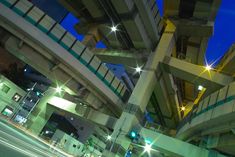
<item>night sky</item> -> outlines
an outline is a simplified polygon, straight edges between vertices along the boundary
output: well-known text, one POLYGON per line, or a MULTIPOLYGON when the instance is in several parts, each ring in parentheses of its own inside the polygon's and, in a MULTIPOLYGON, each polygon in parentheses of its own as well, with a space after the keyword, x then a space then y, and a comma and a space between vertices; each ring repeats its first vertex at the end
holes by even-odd
MULTIPOLYGON (((68 14, 66 18, 62 21, 61 25, 68 31, 72 34, 80 41, 82 41, 84 37, 83 35, 78 34, 74 28, 74 25, 78 23, 79 21, 79 19, 75 18, 72 14, 68 14)), ((96 47, 101 48, 105 48, 105 46, 102 42, 98 42, 96 47)))
POLYGON ((235 41, 235 1, 233 0, 222 0, 222 2, 215 21, 214 34, 210 39, 209 42, 206 54, 207 61, 210 63, 222 57, 224 54, 230 47, 235 41))
MULTIPOLYGON (((233 0, 222 0, 222 2, 215 21, 214 34, 209 40, 208 47, 206 53, 206 59, 208 63, 211 63, 221 58, 224 54, 230 47, 235 41, 235 1, 233 0)), ((83 39, 83 35, 81 35, 77 34, 73 27, 79 20, 74 17, 73 15, 69 14, 62 23, 62 26, 69 31, 74 35, 81 41, 83 39)), ((159 6, 160 13, 162 16, 163 12, 163 5, 162 0, 156 0, 158 6, 159 6)), ((105 48, 105 46, 103 43, 99 42, 97 45, 98 48, 105 48)))

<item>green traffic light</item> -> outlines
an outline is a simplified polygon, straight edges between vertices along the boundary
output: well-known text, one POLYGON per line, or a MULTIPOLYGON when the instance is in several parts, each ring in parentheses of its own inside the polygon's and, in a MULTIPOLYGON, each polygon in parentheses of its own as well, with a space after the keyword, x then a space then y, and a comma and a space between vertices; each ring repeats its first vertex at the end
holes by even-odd
POLYGON ((130 134, 132 138, 136 138, 137 135, 136 132, 132 131, 131 132, 130 134))

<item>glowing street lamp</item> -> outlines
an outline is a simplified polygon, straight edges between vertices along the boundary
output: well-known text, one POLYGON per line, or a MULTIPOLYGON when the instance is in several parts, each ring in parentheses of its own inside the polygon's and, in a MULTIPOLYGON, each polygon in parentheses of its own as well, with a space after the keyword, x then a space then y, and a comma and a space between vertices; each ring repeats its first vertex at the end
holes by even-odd
POLYGON ((61 93, 62 89, 61 87, 57 87, 56 90, 57 93, 61 93))
POLYGON ((136 72, 139 73, 142 71, 141 67, 138 67, 138 65, 135 69, 136 72))
POLYGON ((144 147, 144 151, 149 153, 151 150, 151 145, 147 143, 146 144, 144 147))
POLYGON ((117 26, 112 26, 111 29, 112 32, 116 32, 117 30, 117 26))
POLYGON ((207 71, 210 71, 212 69, 211 65, 206 65, 206 67, 205 67, 207 71))
POLYGON ((109 135, 107 136, 107 140, 111 140, 112 137, 109 135))
POLYGON ((203 86, 201 85, 199 85, 198 88, 199 91, 202 91, 203 90, 203 86))

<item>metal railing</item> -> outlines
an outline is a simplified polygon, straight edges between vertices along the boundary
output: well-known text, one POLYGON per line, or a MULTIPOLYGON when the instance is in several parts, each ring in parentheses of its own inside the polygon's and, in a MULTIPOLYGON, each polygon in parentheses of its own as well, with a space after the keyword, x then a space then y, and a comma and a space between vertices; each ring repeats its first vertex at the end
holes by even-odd
POLYGON ((110 89, 119 97, 122 98, 129 92, 122 81, 121 81, 101 62, 99 58, 98 58, 86 47, 71 34, 67 31, 58 23, 50 17, 45 13, 28 1, 26 0, 0 0, 0 4, 1 3, 9 8, 22 17, 27 21, 49 36, 53 40, 61 46, 78 61, 88 68, 95 75, 110 89))
MULTIPOLYGON (((197 117, 209 111, 215 110, 218 107, 227 104, 233 105, 233 103, 229 103, 235 100, 235 90, 234 92, 235 85, 234 83, 230 83, 232 84, 228 85, 221 89, 213 93, 205 98, 198 103, 200 104, 195 104, 193 108, 181 122, 178 126, 177 128, 178 132, 182 127, 188 123, 191 123, 192 120, 197 117)), ((228 112, 232 112, 234 111, 230 111, 228 112)))

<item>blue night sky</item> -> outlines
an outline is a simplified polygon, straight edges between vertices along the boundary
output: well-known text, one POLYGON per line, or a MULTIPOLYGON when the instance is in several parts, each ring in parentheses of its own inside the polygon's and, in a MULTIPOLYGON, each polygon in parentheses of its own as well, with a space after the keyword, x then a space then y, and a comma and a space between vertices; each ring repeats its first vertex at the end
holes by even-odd
POLYGON ((80 21, 78 19, 73 16, 73 15, 69 13, 66 18, 62 21, 61 25, 68 31, 73 35, 80 41, 82 41, 84 37, 83 35, 78 34, 74 28, 75 24, 76 24, 80 21))
POLYGON ((230 47, 235 41, 235 5, 234 0, 222 0, 222 2, 219 10, 216 17, 214 31, 214 35, 210 38, 207 49, 206 54, 207 61, 210 63, 218 59, 223 56, 223 55, 230 47))
MULTIPOLYGON (((209 40, 208 47, 206 53, 206 58, 208 63, 211 63, 221 58, 224 54, 235 41, 235 5, 234 0, 222 0, 222 2, 219 10, 216 17, 214 30, 214 34, 209 40)), ((81 41, 82 40, 84 36, 82 35, 77 34, 73 27, 79 20, 74 17, 73 15, 69 14, 62 23, 62 26, 73 34, 77 39, 81 41)), ((156 2, 159 8, 161 16, 162 14, 163 16, 163 0, 156 0, 156 2)), ((97 45, 98 48, 105 48, 105 46, 103 43, 99 42, 97 45)))
MULTIPOLYGON (((209 40, 208 46, 206 52, 206 59, 208 63, 212 63, 219 60, 227 51, 230 47, 235 41, 235 1, 233 0, 222 0, 222 2, 217 14, 215 21, 214 29, 214 33, 212 37, 209 40)), ((159 9, 162 16, 163 14, 163 0, 156 0, 156 2, 159 7, 159 9)))
MULTIPOLYGON (((78 23, 79 21, 79 19, 78 19, 71 14, 68 14, 66 18, 62 21, 61 25, 68 31, 72 34, 80 41, 82 41, 84 37, 83 35, 77 33, 75 29, 74 30, 74 25, 78 23)), ((105 48, 105 46, 102 42, 98 42, 96 46, 96 47, 101 48, 105 48)))

